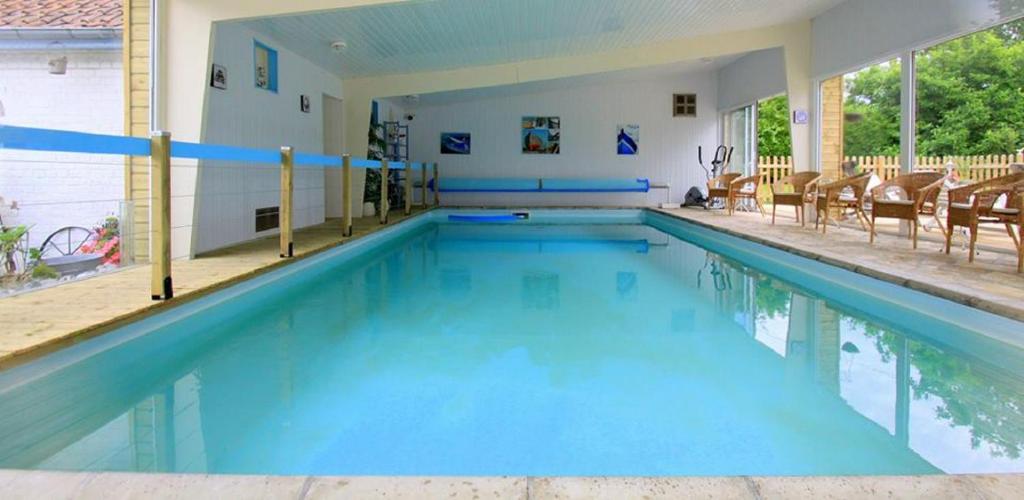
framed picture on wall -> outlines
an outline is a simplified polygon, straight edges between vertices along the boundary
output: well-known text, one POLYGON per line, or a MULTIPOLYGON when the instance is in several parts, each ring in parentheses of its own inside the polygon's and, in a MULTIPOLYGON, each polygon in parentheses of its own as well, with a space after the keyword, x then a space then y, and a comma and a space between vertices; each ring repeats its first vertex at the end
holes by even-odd
POLYGON ((211 69, 210 86, 218 89, 225 90, 227 89, 227 74, 226 69, 224 66, 217 64, 213 64, 211 69))
POLYGON ((278 90, 278 55, 277 51, 254 39, 254 75, 256 87, 276 93, 278 90))
POLYGON ((299 104, 300 102, 300 111, 304 113, 310 113, 311 107, 310 97, 307 95, 300 95, 299 104))
POLYGON ((442 132, 440 142, 440 153, 454 155, 467 155, 471 154, 471 134, 458 132, 442 132))
POLYGON ((621 124, 616 127, 617 135, 617 155, 637 155, 639 151, 639 124, 621 124))
POLYGON ((523 154, 560 154, 560 117, 552 117, 524 116, 521 121, 521 142, 523 154))

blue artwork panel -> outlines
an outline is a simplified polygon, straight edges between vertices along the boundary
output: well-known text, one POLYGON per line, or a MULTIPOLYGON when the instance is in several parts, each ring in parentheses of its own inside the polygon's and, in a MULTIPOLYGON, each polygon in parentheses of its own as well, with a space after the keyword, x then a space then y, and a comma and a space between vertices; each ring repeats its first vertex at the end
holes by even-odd
POLYGON ((617 125, 617 151, 618 155, 636 155, 639 151, 639 125, 635 124, 629 124, 621 125, 617 125))
POLYGON ((471 154, 471 134, 458 132, 442 132, 440 142, 440 154, 467 155, 471 154))

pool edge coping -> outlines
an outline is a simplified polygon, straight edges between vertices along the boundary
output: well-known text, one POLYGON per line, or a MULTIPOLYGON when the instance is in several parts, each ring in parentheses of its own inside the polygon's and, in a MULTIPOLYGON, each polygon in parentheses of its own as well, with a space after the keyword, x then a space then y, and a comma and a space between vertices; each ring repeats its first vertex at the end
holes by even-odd
POLYGON ((873 267, 842 260, 803 248, 768 239, 694 218, 656 208, 647 208, 643 211, 668 217, 779 250, 836 267, 871 278, 877 279, 919 292, 924 293, 1017 321, 1024 321, 1024 307, 1017 307, 966 293, 953 290, 912 278, 902 276, 873 267))

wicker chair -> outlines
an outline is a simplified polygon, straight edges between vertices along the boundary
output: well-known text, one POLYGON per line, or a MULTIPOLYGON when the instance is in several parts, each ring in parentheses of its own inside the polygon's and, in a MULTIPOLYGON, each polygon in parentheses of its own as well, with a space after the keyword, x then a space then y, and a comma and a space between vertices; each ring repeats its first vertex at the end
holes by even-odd
POLYGON ((816 172, 801 172, 777 180, 772 187, 773 208, 772 213, 772 224, 775 224, 777 205, 795 206, 797 222, 804 226, 806 221, 803 215, 803 208, 805 204, 813 204, 817 194, 817 185, 822 175, 816 172), (783 191, 786 185, 793 188, 792 192, 783 191))
POLYGON ((910 236, 913 241, 913 249, 917 248, 919 221, 920 215, 929 215, 935 218, 945 236, 945 230, 937 216, 936 205, 946 175, 936 172, 918 172, 898 176, 883 183, 872 189, 871 227, 869 240, 872 244, 876 236, 875 223, 877 218, 894 218, 902 220, 912 221, 913 225, 910 232, 910 236), (887 195, 890 189, 898 189, 904 197, 899 199, 890 199, 887 195))
POLYGON ((945 252, 950 253, 953 228, 959 226, 968 228, 970 233, 968 262, 973 262, 975 253, 978 225, 986 223, 1004 225, 1007 232, 1014 241, 1018 255, 1018 273, 1024 264, 1024 241, 1024 231, 1021 226, 1024 209, 1024 173, 1014 173, 950 190, 948 194, 949 198, 945 252), (1006 206, 1001 208, 994 205, 1002 197, 1006 197, 1006 206), (1013 227, 1016 223, 1019 235, 1014 233, 1013 227))
POLYGON ((734 211, 739 200, 744 199, 752 199, 763 217, 767 214, 758 196, 758 190, 762 179, 760 174, 755 174, 750 176, 738 178, 730 182, 729 187, 729 197, 727 198, 728 212, 731 215, 734 211))
POLYGON ((842 211, 852 209, 861 225, 867 230, 868 219, 863 209, 867 186, 873 174, 869 171, 861 174, 825 184, 819 185, 816 203, 816 215, 815 230, 823 220, 822 227, 823 234, 827 232, 827 227, 830 217, 829 213, 831 209, 838 209, 842 211), (843 194, 848 187, 853 194, 843 194))
POLYGON ((732 181, 742 176, 740 173, 724 173, 708 181, 707 185, 708 189, 707 203, 709 207, 714 199, 719 198, 726 200, 726 205, 728 208, 730 192, 730 186, 732 181))

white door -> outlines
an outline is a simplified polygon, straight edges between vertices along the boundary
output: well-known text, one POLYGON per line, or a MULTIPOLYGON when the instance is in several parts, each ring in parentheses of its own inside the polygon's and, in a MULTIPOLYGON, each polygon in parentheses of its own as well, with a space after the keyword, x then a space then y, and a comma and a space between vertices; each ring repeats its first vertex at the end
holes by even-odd
MULTIPOLYGON (((333 156, 341 156, 344 151, 343 140, 344 136, 343 127, 343 105, 342 100, 323 94, 323 154, 333 156)), ((329 218, 338 218, 342 216, 342 174, 340 168, 324 168, 324 177, 325 215, 329 218)))

